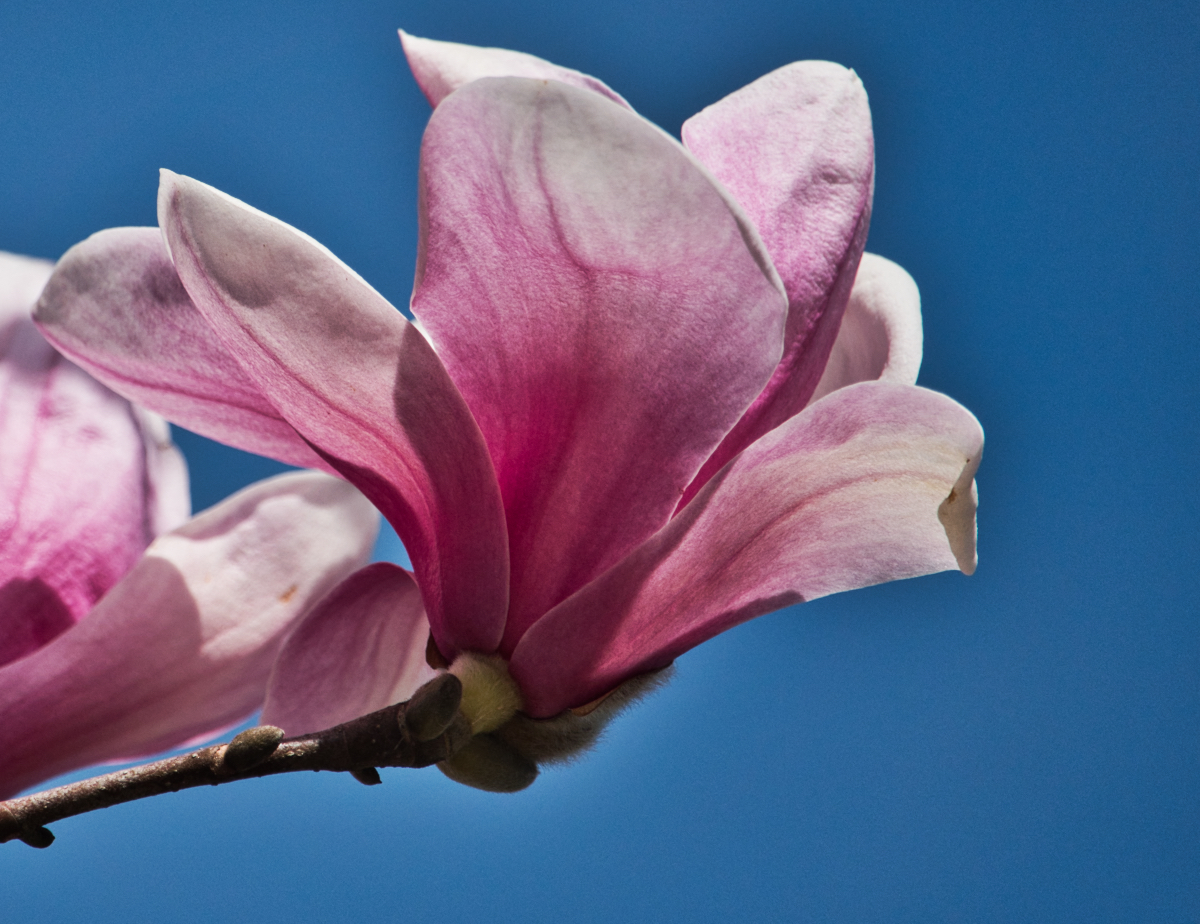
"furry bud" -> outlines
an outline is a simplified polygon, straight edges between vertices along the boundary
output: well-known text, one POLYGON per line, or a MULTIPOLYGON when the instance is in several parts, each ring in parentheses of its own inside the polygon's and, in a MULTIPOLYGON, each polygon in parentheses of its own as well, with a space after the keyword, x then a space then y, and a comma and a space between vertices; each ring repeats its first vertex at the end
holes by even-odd
POLYGON ((472 732, 478 735, 495 730, 511 719, 523 705, 520 691, 508 671, 506 662, 498 656, 464 652, 456 658, 449 671, 462 681, 462 696, 460 710, 471 724, 472 732))
POLYGON ((539 773, 535 763, 492 735, 476 735, 464 748, 450 758, 436 765, 450 779, 468 786, 490 792, 507 793, 524 789, 533 783, 539 773))

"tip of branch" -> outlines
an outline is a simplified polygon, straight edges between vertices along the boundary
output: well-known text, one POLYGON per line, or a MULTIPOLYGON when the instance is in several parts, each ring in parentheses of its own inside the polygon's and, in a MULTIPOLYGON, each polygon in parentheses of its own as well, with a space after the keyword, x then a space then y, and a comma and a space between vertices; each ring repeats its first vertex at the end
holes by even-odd
POLYGON ((55 838, 54 834, 47 828, 43 826, 26 829, 17 835, 18 839, 31 847, 39 849, 44 849, 50 846, 54 842, 55 838))
POLYGON ((379 785, 383 782, 377 769, 373 767, 367 767, 348 771, 353 778, 364 785, 370 786, 379 785))

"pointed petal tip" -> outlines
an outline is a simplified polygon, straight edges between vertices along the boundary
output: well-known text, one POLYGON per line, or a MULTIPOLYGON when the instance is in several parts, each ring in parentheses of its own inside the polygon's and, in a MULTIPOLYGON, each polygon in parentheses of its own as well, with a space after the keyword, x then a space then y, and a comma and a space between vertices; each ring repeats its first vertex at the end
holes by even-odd
POLYGON ((402 47, 413 75, 430 104, 435 108, 446 97, 465 84, 487 77, 521 77, 561 82, 594 92, 628 109, 632 108, 622 97, 598 79, 574 69, 559 66, 530 54, 500 48, 484 47, 417 37, 399 30, 402 47))
POLYGON ((159 168, 159 190, 158 192, 160 207, 165 197, 169 195, 174 188, 179 185, 179 181, 188 179, 185 177, 167 168, 159 168))

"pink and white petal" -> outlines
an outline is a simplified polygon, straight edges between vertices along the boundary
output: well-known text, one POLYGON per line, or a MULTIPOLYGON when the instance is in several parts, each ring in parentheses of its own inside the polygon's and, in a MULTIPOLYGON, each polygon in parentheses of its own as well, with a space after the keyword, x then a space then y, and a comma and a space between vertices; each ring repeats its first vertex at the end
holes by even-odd
POLYGON ((175 746, 239 722, 261 705, 271 667, 289 629, 311 606, 368 558, 379 520, 369 503, 344 481, 314 472, 288 474, 253 485, 158 540, 129 574, 101 600, 89 617, 38 651, 0 669, 0 796, 7 796, 48 777, 94 763, 142 756, 175 746))
POLYGON ((763 254, 752 250, 753 233, 715 185, 677 143, 644 120, 595 94, 552 82, 494 77, 465 86, 435 109, 424 138, 421 173, 421 239, 413 308, 484 432, 505 500, 512 561, 512 599, 501 652, 508 653, 532 622, 649 536, 666 521, 696 470, 766 382, 780 355, 785 304, 763 254))
POLYGON ((39 295, 53 269, 53 264, 48 261, 0 251, 0 351, 4 350, 4 344, 13 323, 20 319, 28 318, 39 295))
POLYGON ((12 322, 0 351, 0 664, 10 663, 47 643, 87 614, 97 600, 133 566, 161 526, 185 512, 188 501, 186 471, 169 443, 146 445, 141 418, 129 404, 54 351, 27 317, 12 322))
POLYGON ((872 381, 837 390, 749 447, 708 485, 666 528, 619 564, 544 617, 524 636, 509 665, 533 716, 547 716, 594 699, 632 675, 664 666, 681 653, 735 625, 783 606, 850 589, 957 567, 970 574, 975 563, 973 478, 982 450, 982 432, 973 415, 945 396, 913 386, 872 381))
POLYGON ((461 395, 423 335, 355 273, 314 240, 291 227, 201 183, 164 171, 159 198, 160 221, 178 272, 193 301, 227 349, 280 414, 336 470, 363 491, 394 525, 414 564, 434 636, 448 658, 461 649, 494 650, 500 641, 508 595, 507 539, 500 495, 484 441, 461 395))
POLYGON ((224 346, 192 302, 177 274, 158 228, 119 228, 102 231, 70 249, 61 259, 38 304, 35 319, 56 347, 101 381, 128 398, 178 424, 220 442, 301 467, 330 468, 289 425, 224 346))
POLYGON ((874 254, 864 253, 838 334, 820 381, 809 403, 818 400, 836 389, 862 381, 889 381, 915 385, 921 362, 923 341, 919 291, 911 276, 896 263, 874 254))
POLYGON ((182 453, 171 441, 170 426, 162 417, 133 404, 132 409, 141 433, 145 449, 147 526, 151 535, 156 537, 183 525, 191 515, 191 503, 187 465, 182 453))
POLYGON ((873 137, 867 96, 855 72, 829 62, 805 61, 781 67, 688 119, 682 131, 685 144, 737 198, 756 226, 786 287, 790 304, 783 359, 768 385, 701 471, 685 500, 743 448, 805 407, 818 384, 848 300, 868 230, 874 175, 873 137))
POLYGON ((286 641, 271 673, 261 722, 276 725, 292 736, 319 731, 406 699, 436 673, 426 662, 425 653, 429 630, 417 585, 408 571, 383 561, 369 566, 348 577, 306 615, 286 641))
POLYGON ((445 97, 467 83, 486 77, 521 77, 543 80, 553 80, 597 93, 627 108, 632 108, 621 96, 597 79, 581 72, 553 64, 530 54, 504 49, 474 46, 417 37, 400 30, 399 34, 404 52, 415 79, 432 106, 436 107, 445 97))

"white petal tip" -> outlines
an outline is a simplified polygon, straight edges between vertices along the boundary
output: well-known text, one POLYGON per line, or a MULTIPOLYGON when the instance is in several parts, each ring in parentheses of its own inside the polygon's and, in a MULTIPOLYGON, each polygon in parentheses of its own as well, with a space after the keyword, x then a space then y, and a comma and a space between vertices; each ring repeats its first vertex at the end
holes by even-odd
POLYGON ((969 460, 963 470, 963 474, 938 509, 938 517, 944 528, 951 550, 962 573, 969 576, 974 573, 977 565, 976 538, 976 514, 978 498, 973 476, 979 460, 969 460))

